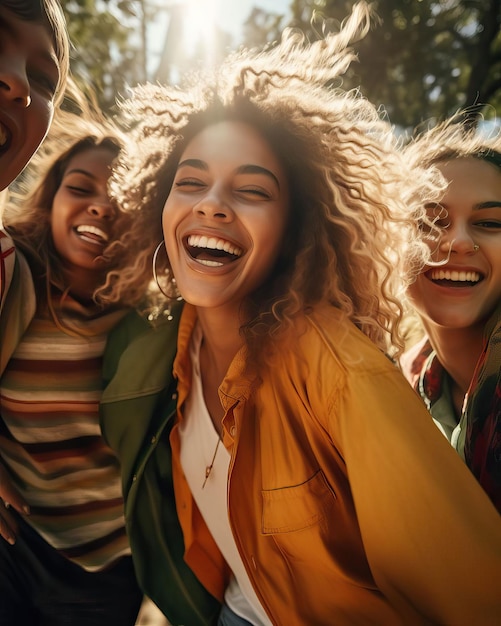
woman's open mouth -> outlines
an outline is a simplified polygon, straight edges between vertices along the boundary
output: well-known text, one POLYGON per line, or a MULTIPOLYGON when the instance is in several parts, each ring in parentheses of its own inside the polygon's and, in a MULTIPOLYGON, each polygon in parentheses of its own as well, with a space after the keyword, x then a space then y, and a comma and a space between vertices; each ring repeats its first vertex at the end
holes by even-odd
POLYGON ((5 125, 0 122, 0 153, 7 151, 10 145, 11 141, 11 134, 9 130, 5 125))
POLYGON ((188 253, 196 262, 209 267, 220 267, 235 261, 242 256, 243 252, 241 248, 229 241, 222 238, 205 236, 206 235, 189 235, 185 242, 185 247, 188 253))
POLYGON ((75 230, 80 238, 81 239, 89 243, 96 245, 103 246, 107 244, 109 240, 109 235, 105 232, 99 228, 94 226, 88 225, 80 225, 75 228, 75 230))
POLYGON ((449 270, 447 269, 435 268, 426 272, 427 277, 434 283, 441 286, 456 288, 473 287, 484 279, 480 272, 474 271, 449 270))

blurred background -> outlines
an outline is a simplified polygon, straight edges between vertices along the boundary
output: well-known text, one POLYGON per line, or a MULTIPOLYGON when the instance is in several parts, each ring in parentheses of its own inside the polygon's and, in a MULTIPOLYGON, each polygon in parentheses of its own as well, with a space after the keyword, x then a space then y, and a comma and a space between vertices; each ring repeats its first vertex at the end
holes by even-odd
MULTIPOLYGON (((72 62, 73 71, 80 82, 92 85, 99 95, 101 107, 112 113, 117 98, 126 98, 128 87, 147 81, 180 84, 186 72, 212 65, 230 50, 242 47, 253 47, 276 41, 285 26, 297 27, 314 40, 324 29, 336 30, 356 0, 61 0, 67 18, 74 47, 72 62)), ((494 119, 501 116, 501 0, 376 0, 373 4, 381 21, 363 41, 356 45, 360 63, 354 64, 343 82, 344 88, 360 87, 363 94, 376 104, 382 106, 397 129, 407 130, 416 127, 424 120, 441 119, 466 106, 472 109, 472 123, 487 126, 500 123, 494 119)))

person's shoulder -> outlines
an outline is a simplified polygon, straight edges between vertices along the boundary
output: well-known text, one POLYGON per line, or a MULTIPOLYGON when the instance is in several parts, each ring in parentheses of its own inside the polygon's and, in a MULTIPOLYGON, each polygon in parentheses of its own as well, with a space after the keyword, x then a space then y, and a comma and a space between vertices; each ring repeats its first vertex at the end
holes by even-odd
POLYGON ((140 369, 147 375, 150 368, 152 377, 155 372, 160 371, 162 362, 169 363, 175 351, 180 314, 182 306, 172 309, 170 316, 153 321, 139 311, 135 310, 130 311, 117 325, 109 335, 103 362, 103 380, 110 381, 120 371, 132 367, 137 373, 140 369))
POLYGON ((488 320, 485 326, 484 334, 487 341, 496 341, 496 343, 501 342, 501 301, 491 315, 488 320))
POLYGON ((399 364, 403 374, 413 387, 416 381, 420 376, 424 366, 433 350, 431 345, 427 336, 424 336, 416 343, 402 354, 399 360, 399 364))
POLYGON ((349 372, 375 372, 390 369, 396 369, 394 364, 375 343, 352 322, 346 314, 336 307, 328 305, 324 305, 315 308, 304 317, 304 321, 300 320, 296 326, 297 329, 304 328, 298 332, 300 348, 311 360, 316 359, 323 362, 329 359, 331 366, 349 372))
POLYGON ((115 346, 124 345, 129 345, 138 338, 145 337, 145 341, 148 341, 148 337, 159 337, 165 334, 170 334, 177 331, 181 310, 181 306, 177 306, 169 311, 169 315, 161 316, 154 318, 147 314, 142 312, 140 307, 133 309, 123 317, 110 334, 108 343, 115 346))

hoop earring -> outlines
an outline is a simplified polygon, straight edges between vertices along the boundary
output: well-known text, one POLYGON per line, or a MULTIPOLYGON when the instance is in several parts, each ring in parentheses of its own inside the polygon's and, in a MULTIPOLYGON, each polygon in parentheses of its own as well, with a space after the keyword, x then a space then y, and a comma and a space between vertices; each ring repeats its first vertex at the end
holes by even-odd
POLYGON ((158 275, 156 269, 156 265, 158 254, 162 246, 166 246, 164 240, 162 240, 155 249, 152 261, 152 267, 153 277, 160 291, 167 299, 171 300, 172 296, 168 295, 163 289, 158 279, 158 275))

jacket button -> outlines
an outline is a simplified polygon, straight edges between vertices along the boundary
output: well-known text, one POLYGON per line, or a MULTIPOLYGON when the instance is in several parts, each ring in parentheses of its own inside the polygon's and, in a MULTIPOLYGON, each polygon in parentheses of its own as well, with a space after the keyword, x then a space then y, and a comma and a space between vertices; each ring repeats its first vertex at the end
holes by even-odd
POLYGON ((177 394, 178 393, 174 392, 171 397, 172 400, 173 398, 173 400, 177 398, 177 394))
POLYGON ((152 436, 151 440, 151 444, 155 444, 157 440, 156 436, 152 436))
POLYGON ((236 427, 234 426, 233 425, 230 429, 230 434, 233 438, 235 436, 236 432, 236 427))
POLYGON ((137 476, 135 473, 132 478, 132 482, 135 482, 137 480, 137 476))

